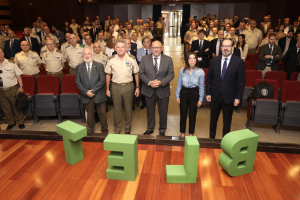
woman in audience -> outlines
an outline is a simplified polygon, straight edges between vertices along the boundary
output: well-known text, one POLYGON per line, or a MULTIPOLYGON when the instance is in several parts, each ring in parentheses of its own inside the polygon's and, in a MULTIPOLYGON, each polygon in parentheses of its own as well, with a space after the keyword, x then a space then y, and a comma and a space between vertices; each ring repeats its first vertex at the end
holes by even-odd
POLYGON ((71 33, 73 33, 73 29, 69 27, 69 24, 66 20, 65 25, 65 26, 62 31, 63 31, 64 35, 67 33, 73 34, 71 33))
POLYGON ((286 33, 284 33, 284 26, 282 23, 276 31, 275 30, 276 34, 276 38, 277 42, 280 38, 282 38, 286 36, 286 33))
POLYGON ((277 30, 278 29, 281 24, 282 26, 281 19, 278 19, 277 23, 274 24, 274 30, 277 30))
POLYGON ((105 52, 108 56, 112 56, 112 53, 115 51, 116 39, 114 36, 110 36, 108 40, 107 41, 105 52))
POLYGON ((238 41, 235 46, 236 48, 240 49, 241 54, 241 58, 244 62, 246 60, 248 52, 248 44, 246 44, 245 37, 245 35, 244 34, 240 34, 238 38, 238 41))
POLYGON ((199 64, 196 53, 192 52, 189 53, 187 62, 185 66, 180 71, 176 91, 176 101, 180 106, 180 127, 181 137, 185 137, 186 127, 187 113, 189 113, 189 136, 193 136, 194 132, 197 112, 197 107, 200 107, 202 104, 204 93, 204 80, 205 74, 203 70, 199 68, 199 64))

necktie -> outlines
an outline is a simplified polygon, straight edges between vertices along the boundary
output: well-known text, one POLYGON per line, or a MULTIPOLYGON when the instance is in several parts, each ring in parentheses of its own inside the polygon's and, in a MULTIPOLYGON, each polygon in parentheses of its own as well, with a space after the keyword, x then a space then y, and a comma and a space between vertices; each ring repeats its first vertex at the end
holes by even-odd
POLYGON ((202 46, 202 41, 200 41, 200 45, 199 49, 201 52, 202 46))
POLYGON ((148 50, 146 50, 146 55, 148 55, 148 50))
POLYGON ((88 75, 90 81, 91 68, 89 63, 88 65, 88 75))
POLYGON ((10 47, 11 57, 12 55, 12 51, 13 39, 11 39, 10 42, 10 47))
POLYGON ((26 38, 26 39, 30 46, 30 50, 32 50, 32 46, 29 38, 26 38))
POLYGON ((158 66, 157 59, 159 58, 153 58, 155 59, 155 63, 154 67, 155 71, 155 76, 158 72, 158 66))
POLYGON ((221 47, 222 41, 223 40, 219 39, 219 43, 218 56, 221 55, 221 47))
POLYGON ((274 45, 270 45, 270 55, 272 55, 272 46, 274 45))
POLYGON ((222 75, 221 74, 222 81, 224 77, 227 69, 227 59, 229 58, 225 58, 225 60, 223 64, 222 75))
POLYGON ((37 28, 35 28, 35 34, 37 34, 37 28))

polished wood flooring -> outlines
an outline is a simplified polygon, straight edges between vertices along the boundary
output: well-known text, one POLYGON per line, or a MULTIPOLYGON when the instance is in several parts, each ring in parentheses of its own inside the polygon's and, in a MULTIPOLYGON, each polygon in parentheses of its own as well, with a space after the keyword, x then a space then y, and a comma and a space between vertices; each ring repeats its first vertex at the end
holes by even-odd
POLYGON ((83 142, 84 160, 72 166, 65 162, 63 141, 14 140, 2 139, 0 143, 0 200, 19 199, 69 199, 73 200, 78 199, 106 199, 127 200, 134 199, 138 200, 145 199, 180 199, 184 200, 195 199, 226 199, 231 200, 260 199, 264 200, 271 199, 300 199, 300 155, 290 154, 257 152, 254 169, 252 173, 237 177, 231 177, 218 165, 217 161, 222 150, 214 149, 200 148, 198 174, 198 180, 196 184, 166 184, 165 166, 171 164, 183 164, 184 152, 184 147, 176 146, 152 145, 140 144, 138 153, 139 159, 139 171, 135 182, 111 180, 106 179, 107 157, 109 152, 103 150, 103 143, 83 142))

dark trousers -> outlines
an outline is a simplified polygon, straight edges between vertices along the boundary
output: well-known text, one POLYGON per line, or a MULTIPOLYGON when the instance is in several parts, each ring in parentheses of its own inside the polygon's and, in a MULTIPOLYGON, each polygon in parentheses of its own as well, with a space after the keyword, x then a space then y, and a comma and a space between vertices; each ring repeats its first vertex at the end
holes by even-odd
POLYGON ((161 99, 159 98, 157 94, 156 89, 154 89, 153 95, 150 97, 145 96, 147 112, 147 130, 149 131, 153 131, 155 126, 155 111, 156 101, 158 105, 159 117, 159 132, 165 132, 167 128, 167 117, 168 109, 169 97, 161 99))
POLYGON ((234 107, 233 103, 231 104, 226 104, 223 100, 222 94, 220 93, 216 101, 211 103, 210 110, 211 108, 210 127, 210 138, 215 138, 217 126, 218 119, 220 114, 221 109, 222 110, 223 116, 223 137, 228 133, 230 132, 232 117, 234 107))
POLYGON ((180 131, 181 133, 185 133, 186 129, 186 125, 187 115, 189 111, 189 134, 194 134, 195 124, 197 112, 197 105, 199 98, 199 89, 198 87, 194 88, 186 88, 182 87, 180 93, 180 131))
MULTIPOLYGON (((142 105, 146 105, 145 99, 145 95, 141 94, 140 100, 141 100, 142 105)), ((140 85, 142 89, 143 85, 140 80, 141 85, 140 83, 140 85)))
POLYGON ((93 99, 94 98, 91 98, 89 103, 88 104, 84 104, 84 106, 87 112, 87 133, 89 134, 94 132, 95 128, 95 113, 94 115, 95 106, 99 117, 101 126, 101 132, 106 131, 108 131, 108 127, 106 115, 106 102, 99 103, 95 103, 93 99))

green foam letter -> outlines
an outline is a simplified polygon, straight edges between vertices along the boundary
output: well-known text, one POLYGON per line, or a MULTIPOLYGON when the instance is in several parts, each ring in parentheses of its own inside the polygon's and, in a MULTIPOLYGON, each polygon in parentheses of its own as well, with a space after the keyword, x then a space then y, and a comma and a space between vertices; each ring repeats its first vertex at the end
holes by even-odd
POLYGON ((80 125, 70 121, 67 121, 56 125, 57 134, 62 135, 63 139, 65 154, 66 162, 71 165, 73 165, 82 160, 83 158, 82 140, 81 139, 86 136, 87 136, 87 131, 86 127, 80 125))
POLYGON ((200 144, 199 143, 196 136, 186 136, 185 139, 185 144, 184 161, 184 165, 167 165, 166 168, 166 173, 167 183, 196 183, 197 181, 197 177, 198 161, 200 144))
POLYGON ((251 173, 253 170, 255 158, 258 142, 259 136, 253 132, 247 129, 231 132, 225 135, 221 142, 221 147, 223 151, 219 157, 219 163, 222 168, 231 176, 237 176, 249 173, 251 173))
POLYGON ((106 172, 107 179, 124 180, 131 181, 135 181, 138 171, 138 140, 136 135, 127 135, 113 134, 109 134, 103 142, 104 146, 104 150, 111 151, 107 159, 109 165, 106 172))

